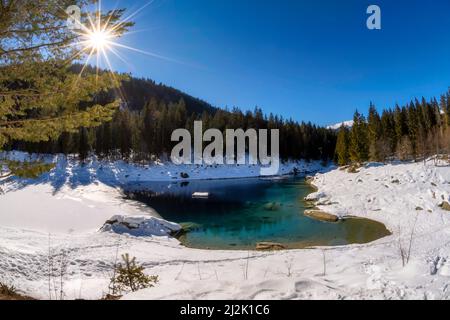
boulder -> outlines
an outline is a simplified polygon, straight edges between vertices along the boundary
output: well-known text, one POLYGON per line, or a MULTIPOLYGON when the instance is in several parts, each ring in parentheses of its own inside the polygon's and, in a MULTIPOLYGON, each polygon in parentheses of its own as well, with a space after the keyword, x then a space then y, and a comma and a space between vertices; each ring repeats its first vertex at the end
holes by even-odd
POLYGON ((202 225, 192 222, 183 222, 185 223, 180 223, 182 229, 176 234, 178 235, 185 234, 191 232, 200 230, 203 228, 202 225))
POLYGON ((189 179, 190 178, 189 174, 188 174, 184 172, 183 171, 180 175, 182 179, 189 179))
POLYGON ((165 220, 150 216, 140 215, 131 216, 117 215, 105 222, 100 231, 105 232, 112 232, 120 234, 128 234, 132 236, 141 237, 162 236, 166 236, 170 235, 181 230, 181 226, 175 223, 169 222, 165 220))
POLYGON ((321 221, 326 222, 337 222, 339 221, 339 217, 335 215, 331 214, 318 210, 305 210, 304 215, 310 218, 321 221))
POLYGON ((349 167, 347 171, 349 173, 359 173, 360 171, 360 167, 362 167, 358 164, 354 164, 350 166, 349 167))
POLYGON ((287 247, 279 243, 267 242, 259 242, 258 244, 257 242, 256 249, 258 251, 270 251, 285 250, 286 248, 287 247))
POLYGON ((314 180, 314 176, 306 176, 305 179, 306 183, 311 184, 312 184, 314 180))
POLYGON ((264 210, 269 211, 275 211, 279 210, 280 206, 281 205, 275 202, 269 202, 271 203, 267 203, 264 207, 264 210))

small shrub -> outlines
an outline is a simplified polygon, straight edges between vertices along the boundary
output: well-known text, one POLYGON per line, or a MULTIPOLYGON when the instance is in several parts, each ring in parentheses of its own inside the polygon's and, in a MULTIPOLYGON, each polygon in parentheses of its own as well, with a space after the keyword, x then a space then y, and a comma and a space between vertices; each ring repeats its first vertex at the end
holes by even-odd
POLYGON ((123 292, 131 291, 132 292, 147 288, 152 287, 158 282, 158 276, 149 276, 144 273, 144 267, 136 263, 136 257, 130 258, 129 254, 123 254, 122 257, 122 263, 118 263, 114 271, 114 275, 111 279, 110 288, 114 296, 120 295, 123 292))
POLYGON ((31 179, 35 179, 42 175, 42 174, 47 173, 52 170, 56 166, 53 164, 47 164, 39 161, 35 162, 28 162, 10 161, 6 161, 6 165, 10 171, 12 175, 22 178, 31 179))
POLYGON ((16 288, 14 286, 10 286, 4 283, 0 282, 0 295, 10 296, 14 296, 18 295, 16 288))

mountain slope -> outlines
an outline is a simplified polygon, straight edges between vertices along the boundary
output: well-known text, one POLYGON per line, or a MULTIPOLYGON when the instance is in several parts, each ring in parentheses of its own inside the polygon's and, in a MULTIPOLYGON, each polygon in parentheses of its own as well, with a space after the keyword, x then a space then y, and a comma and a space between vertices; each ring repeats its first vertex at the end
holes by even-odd
MULTIPOLYGON (((186 105, 186 110, 190 113, 195 113, 200 114, 206 111, 210 114, 214 114, 218 109, 207 102, 183 92, 179 90, 161 83, 158 84, 153 80, 145 78, 138 78, 130 76, 128 81, 123 81, 120 90, 120 95, 124 98, 129 109, 134 111, 143 109, 146 103, 155 98, 159 102, 163 102, 169 105, 171 103, 176 103, 183 99, 186 105)), ((95 74, 97 71, 95 67, 91 66, 87 66, 83 72, 95 74)), ((76 64, 72 68, 73 72, 80 73, 84 65, 76 64)), ((109 71, 103 70, 99 70, 98 73, 104 73, 109 71)))

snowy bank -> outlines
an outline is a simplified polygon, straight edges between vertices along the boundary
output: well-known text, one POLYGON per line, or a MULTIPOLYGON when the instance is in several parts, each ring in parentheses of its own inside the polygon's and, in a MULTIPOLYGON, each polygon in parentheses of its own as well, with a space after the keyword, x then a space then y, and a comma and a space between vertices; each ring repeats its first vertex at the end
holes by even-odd
POLYGON ((126 234, 137 237, 165 236, 170 235, 181 230, 181 226, 175 223, 172 223, 165 220, 147 216, 128 216, 116 215, 111 218, 105 223, 101 229, 102 232, 113 232, 119 234, 126 234))
MULTIPOLYGON (((50 173, 43 176, 39 181, 49 181, 57 188, 66 185, 74 187, 81 185, 87 185, 96 181, 113 186, 121 186, 129 183, 150 182, 166 182, 200 180, 232 179, 241 178, 255 178, 260 177, 261 165, 176 165, 171 162, 164 162, 156 161, 141 165, 129 163, 122 161, 114 161, 100 160, 95 157, 91 157, 81 164, 76 157, 61 155, 52 155, 30 154, 22 152, 14 151, 0 153, 0 159, 6 159, 20 161, 41 161, 47 163, 52 163, 56 166, 50 173)), ((283 162, 280 166, 279 176, 295 174, 304 175, 330 169, 330 167, 323 167, 320 161, 314 161, 308 162, 300 160, 283 162)))
MULTIPOLYGON (((96 299, 105 294, 117 254, 129 253, 144 265, 146 273, 159 276, 161 282, 154 287, 126 295, 123 299, 450 299, 450 213, 439 206, 442 201, 450 200, 450 167, 414 163, 409 164, 370 165, 355 173, 338 170, 316 175, 313 181, 319 192, 313 197, 320 198, 320 210, 341 216, 360 216, 383 222, 392 231, 392 235, 369 244, 272 252, 214 251, 184 248, 177 240, 167 236, 135 237, 130 235, 95 231, 113 215, 137 215, 152 216, 149 209, 123 199, 118 190, 99 181, 70 187, 66 183, 56 191, 51 181, 47 184, 30 184, 23 188, 17 188, 0 197, 0 280, 10 283, 36 298, 48 298, 47 266, 50 246, 52 252, 65 251, 70 262, 64 282, 64 290, 67 299, 73 298, 96 299), (72 208, 77 212, 88 212, 82 216, 93 223, 70 233, 64 219, 55 219, 56 212, 71 212, 72 208), (61 232, 49 233, 44 224, 33 223, 33 217, 48 215, 48 222, 61 232), (399 247, 408 247, 411 243, 411 257, 407 264, 403 265, 399 247)), ((75 215, 70 223, 76 224, 77 220, 75 215)), ((69 181, 78 181, 71 175, 69 181)))
POLYGON ((390 231, 397 235, 399 232, 408 233, 415 223, 417 234, 432 232, 437 228, 446 226, 450 221, 450 214, 441 208, 442 203, 450 200, 450 165, 435 166, 429 162, 426 166, 422 163, 399 163, 386 165, 376 164, 370 164, 360 169, 358 173, 349 173, 345 170, 336 170, 323 174, 317 174, 311 183, 320 190, 308 196, 307 200, 318 201, 318 208, 341 217, 355 216, 367 218, 384 223, 390 231))

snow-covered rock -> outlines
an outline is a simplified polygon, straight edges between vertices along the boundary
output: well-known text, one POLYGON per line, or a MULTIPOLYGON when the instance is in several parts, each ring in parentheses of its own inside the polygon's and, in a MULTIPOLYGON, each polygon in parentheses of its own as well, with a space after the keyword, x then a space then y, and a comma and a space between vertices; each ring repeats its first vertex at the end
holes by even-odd
POLYGON ((308 201, 318 201, 325 198, 326 196, 327 195, 323 192, 314 192, 316 193, 312 193, 305 197, 305 200, 308 201))
POLYGON ((181 226, 175 223, 170 222, 150 216, 131 216, 115 215, 106 222, 101 229, 102 232, 113 232, 119 234, 127 234, 138 237, 164 236, 168 236, 176 232, 181 230, 181 226))

